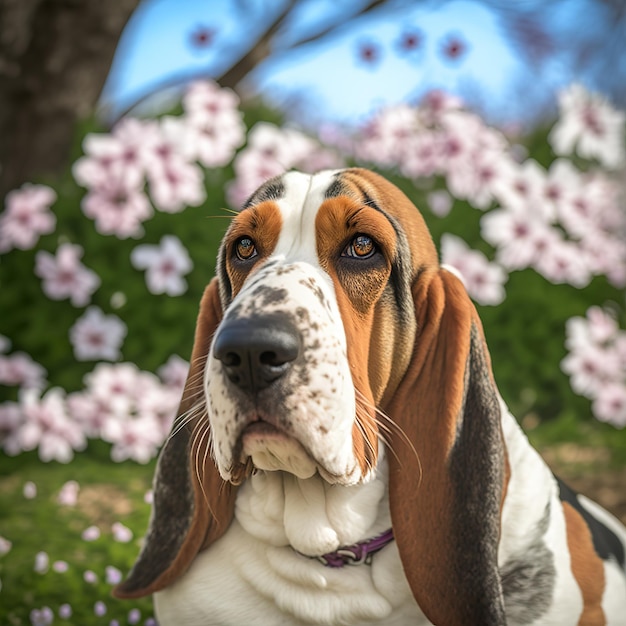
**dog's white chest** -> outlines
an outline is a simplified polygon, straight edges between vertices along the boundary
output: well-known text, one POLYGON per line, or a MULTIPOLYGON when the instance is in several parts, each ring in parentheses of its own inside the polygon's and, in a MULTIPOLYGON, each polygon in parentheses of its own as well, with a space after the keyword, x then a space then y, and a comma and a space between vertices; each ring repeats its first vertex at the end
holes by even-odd
POLYGON ((154 596, 159 624, 211 625, 324 624, 427 624, 416 604, 403 574, 396 545, 392 543, 376 554, 371 564, 331 568, 298 552, 320 554, 357 541, 366 534, 379 532, 389 523, 384 479, 356 487, 330 487, 317 478, 303 481, 286 474, 274 472, 255 476, 244 486, 238 499, 236 518, 225 536, 196 558, 189 571, 175 584, 154 596))

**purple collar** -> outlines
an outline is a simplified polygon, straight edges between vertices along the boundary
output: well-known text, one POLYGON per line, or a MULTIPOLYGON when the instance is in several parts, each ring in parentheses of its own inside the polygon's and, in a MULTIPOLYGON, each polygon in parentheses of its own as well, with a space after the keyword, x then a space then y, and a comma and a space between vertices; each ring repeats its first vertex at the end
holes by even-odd
POLYGON ((394 540, 393 532, 392 528, 370 539, 348 546, 339 548, 335 551, 320 556, 314 557, 326 566, 333 568, 340 568, 347 565, 371 564, 372 558, 374 554, 382 549, 394 540))

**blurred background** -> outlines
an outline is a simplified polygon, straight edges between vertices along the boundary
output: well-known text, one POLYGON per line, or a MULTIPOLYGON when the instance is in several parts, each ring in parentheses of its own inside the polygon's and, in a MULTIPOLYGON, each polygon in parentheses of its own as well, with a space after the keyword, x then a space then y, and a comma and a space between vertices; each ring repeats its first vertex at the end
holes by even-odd
POLYGON ((307 171, 355 165, 374 168, 400 186, 423 212, 443 261, 458 268, 482 318, 500 391, 531 439, 558 473, 626 521, 626 139, 626 3, 622 0, 423 0, 223 0, 122 0, 96 3, 85 0, 0 0, 0 337, 0 623, 152 623, 150 602, 120 603, 109 599, 110 588, 131 564, 149 516, 150 485, 156 454, 171 426, 186 374, 200 294, 214 272, 216 251, 231 214, 263 180, 293 167, 307 171))

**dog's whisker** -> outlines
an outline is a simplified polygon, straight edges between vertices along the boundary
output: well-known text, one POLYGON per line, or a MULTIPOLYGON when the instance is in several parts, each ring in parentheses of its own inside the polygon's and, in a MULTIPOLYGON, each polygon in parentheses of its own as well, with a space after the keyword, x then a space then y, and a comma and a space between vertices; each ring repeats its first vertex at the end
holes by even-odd
MULTIPOLYGON (((390 417, 379 408, 373 405, 361 391, 355 388, 355 391, 359 399, 364 405, 373 410, 378 417, 374 418, 377 424, 387 433, 392 436, 395 431, 404 444, 409 446, 418 464, 420 474, 419 483, 421 484, 423 473, 423 469, 420 457, 413 443, 404 430, 390 417)), ((398 456, 392 445, 386 441, 387 448, 391 451, 395 458, 399 460, 398 456)))

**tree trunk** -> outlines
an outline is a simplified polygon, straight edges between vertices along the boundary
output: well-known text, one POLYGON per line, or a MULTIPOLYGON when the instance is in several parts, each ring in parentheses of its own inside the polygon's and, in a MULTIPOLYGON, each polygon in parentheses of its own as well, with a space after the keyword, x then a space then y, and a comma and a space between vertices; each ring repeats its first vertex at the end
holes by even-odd
POLYGON ((109 70, 122 31, 139 0, 0 0, 0 199, 9 191, 27 181, 57 176, 67 166, 77 122, 92 115, 109 70))

